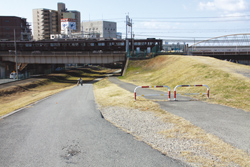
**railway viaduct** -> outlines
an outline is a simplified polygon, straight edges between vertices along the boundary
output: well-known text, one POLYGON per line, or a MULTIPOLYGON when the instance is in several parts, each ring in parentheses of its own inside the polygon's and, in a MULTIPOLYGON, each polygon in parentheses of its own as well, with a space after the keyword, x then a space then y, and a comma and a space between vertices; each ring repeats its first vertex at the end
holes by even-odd
POLYGON ((13 52, 0 52, 0 57, 3 62, 16 62, 15 56, 16 58, 17 56, 17 62, 19 63, 32 64, 108 64, 118 62, 124 62, 126 59, 126 52, 124 51, 101 51, 83 52, 79 51, 63 52, 58 51, 56 52, 46 51, 40 52, 42 51, 18 52, 17 52, 16 56, 15 54, 14 50, 13 52))
MULTIPOLYGON (((17 62, 18 70, 22 70, 23 66, 24 68, 29 64, 37 65, 37 67, 42 64, 43 65, 50 65, 77 64, 110 64, 117 63, 122 64, 123 68, 125 67, 126 59, 127 59, 125 51, 69 51, 24 51, 18 51, 15 55, 15 51, 10 51, 8 52, 4 51, 0 51, 0 78, 4 78, 8 77, 9 73, 15 69, 14 67, 15 62, 17 62), (7 72, 6 67, 9 63, 9 67, 7 72)), ((42 66, 45 67, 47 66, 42 66)))

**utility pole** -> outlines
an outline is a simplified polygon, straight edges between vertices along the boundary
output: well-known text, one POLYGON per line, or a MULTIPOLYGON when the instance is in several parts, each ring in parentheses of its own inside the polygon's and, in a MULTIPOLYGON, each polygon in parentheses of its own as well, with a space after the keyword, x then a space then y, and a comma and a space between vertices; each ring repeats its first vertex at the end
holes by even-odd
POLYGON ((18 70, 17 57, 17 53, 16 40, 16 33, 14 28, 14 39, 15 53, 15 59, 16 67, 16 71, 17 81, 18 79, 18 70))
MULTIPOLYGON (((127 57, 129 57, 129 44, 128 35, 128 31, 127 26, 130 26, 131 28, 131 43, 132 41, 132 19, 131 21, 128 15, 126 17, 126 47, 127 57)), ((131 44, 132 46, 132 43, 131 44)))
POLYGON ((129 17, 127 14, 126 19, 126 48, 127 58, 129 56, 128 51, 129 49, 128 48, 129 44, 127 36, 128 32, 127 33, 127 29, 129 17))
POLYGON ((133 33, 132 28, 132 18, 131 21, 131 46, 132 56, 134 52, 133 51, 133 35, 132 31, 133 33))

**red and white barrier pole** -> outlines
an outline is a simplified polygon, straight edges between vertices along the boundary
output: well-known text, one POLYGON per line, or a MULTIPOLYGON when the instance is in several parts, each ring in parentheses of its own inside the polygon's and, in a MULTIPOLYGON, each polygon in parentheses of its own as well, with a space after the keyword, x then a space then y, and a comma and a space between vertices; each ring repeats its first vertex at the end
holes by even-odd
MULTIPOLYGON (((204 85, 177 85, 174 89, 174 100, 176 100, 176 94, 177 96, 176 91, 178 87, 201 87, 203 87, 201 86, 207 87, 207 91, 206 95, 207 93, 207 98, 209 98, 209 87, 208 86, 203 84, 204 85)), ((198 94, 196 93, 191 93, 187 94, 180 94, 183 95, 191 95, 198 94)), ((199 94, 203 94, 205 93, 197 93, 199 94)))
MULTIPOLYGON (((136 99, 137 95, 136 90, 139 88, 161 88, 165 87, 168 88, 169 91, 168 96, 169 97, 168 100, 170 100, 171 96, 171 91, 169 87, 167 86, 137 86, 134 90, 134 97, 136 102, 136 99)), ((142 96, 159 96, 159 94, 155 95, 151 94, 147 95, 139 95, 142 96)), ((161 94, 161 96, 164 96, 166 94, 161 94)))

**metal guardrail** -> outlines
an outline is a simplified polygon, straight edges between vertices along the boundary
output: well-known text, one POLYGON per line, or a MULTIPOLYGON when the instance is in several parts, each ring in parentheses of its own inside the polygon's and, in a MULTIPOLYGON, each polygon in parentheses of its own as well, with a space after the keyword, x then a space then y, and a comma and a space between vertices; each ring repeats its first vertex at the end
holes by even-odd
POLYGON ((169 87, 167 86, 137 86, 134 90, 134 97, 136 102, 136 97, 139 96, 168 96, 168 100, 170 100, 171 96, 171 91, 169 87), (169 92, 168 94, 151 94, 141 95, 137 95, 136 91, 137 91, 138 88, 163 88, 164 87, 168 88, 169 92))
POLYGON ((176 96, 179 95, 198 95, 201 94, 199 95, 206 94, 207 96, 208 99, 209 97, 209 87, 207 85, 201 84, 203 85, 177 85, 174 89, 174 100, 176 100, 176 96), (201 86, 207 87, 207 93, 188 93, 176 94, 176 91, 178 87, 203 87, 201 86))

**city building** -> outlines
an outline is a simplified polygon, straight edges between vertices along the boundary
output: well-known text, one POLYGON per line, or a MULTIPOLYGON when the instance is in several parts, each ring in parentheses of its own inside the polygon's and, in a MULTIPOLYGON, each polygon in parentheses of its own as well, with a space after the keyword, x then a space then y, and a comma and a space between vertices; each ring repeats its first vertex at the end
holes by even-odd
POLYGON ((57 34, 59 33, 58 28, 58 12, 54 10, 46 9, 33 9, 33 39, 36 40, 41 40, 50 39, 50 34, 57 34))
POLYGON ((92 21, 90 22, 82 22, 82 29, 85 35, 85 37, 94 38, 106 38, 104 39, 111 38, 117 38, 117 24, 116 22, 102 21, 92 21))
POLYGON ((32 33, 31 32, 30 25, 27 21, 26 18, 24 18, 13 16, 0 16, 0 40, 14 40, 14 29, 15 31, 15 36, 16 40, 31 40, 32 33))
POLYGON ((73 10, 67 10, 66 5, 63 3, 58 3, 58 26, 60 31, 62 31, 61 28, 61 20, 64 19, 73 19, 75 20, 76 28, 76 29, 71 32, 80 32, 81 30, 81 15, 79 11, 73 10))
MULTIPOLYGON (((64 3, 58 3, 57 6, 57 10, 45 9, 33 9, 33 39, 36 40, 43 40, 50 39, 51 34, 61 34, 61 28, 62 24, 61 20, 68 19, 74 20, 75 24, 75 29, 72 29, 72 32, 80 32, 81 27, 80 16, 80 12, 74 10, 72 11, 67 10, 67 9, 64 3)), ((65 30, 66 28, 62 29, 65 30)))

